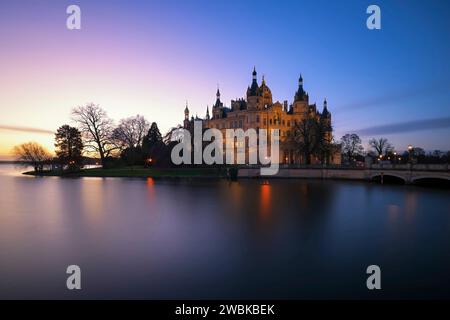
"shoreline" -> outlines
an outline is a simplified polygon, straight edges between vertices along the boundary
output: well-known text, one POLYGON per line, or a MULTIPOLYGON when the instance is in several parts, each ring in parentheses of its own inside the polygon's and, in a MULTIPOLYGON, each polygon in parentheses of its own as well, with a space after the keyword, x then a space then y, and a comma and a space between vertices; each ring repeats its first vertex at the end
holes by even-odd
POLYGON ((46 177, 90 177, 113 178, 193 178, 226 178, 226 172, 222 172, 218 169, 201 169, 197 168, 193 169, 189 168, 144 168, 140 167, 138 168, 119 168, 105 169, 101 168, 83 169, 81 171, 73 172, 48 171, 40 172, 36 172, 32 171, 24 172, 22 174, 31 176, 46 177))
POLYGON ((390 172, 387 170, 382 170, 372 171, 368 169, 344 169, 344 170, 325 168, 321 169, 316 168, 304 169, 280 169, 277 175, 269 176, 262 176, 258 174, 259 169, 241 168, 238 171, 236 176, 231 177, 225 168, 154 168, 132 167, 127 167, 123 168, 112 168, 108 169, 98 168, 83 169, 76 172, 46 171, 37 173, 33 171, 21 173, 28 176, 43 177, 80 178, 86 177, 107 178, 146 178, 189 179, 220 179, 229 180, 252 179, 264 181, 273 180, 291 180, 295 179, 304 180, 358 181, 367 182, 374 182, 378 184, 387 184, 429 186, 441 189, 446 189, 450 188, 450 178, 448 172, 441 172, 442 178, 433 177, 429 178, 423 177, 423 178, 411 176, 411 172, 404 172, 406 179, 398 176, 398 172, 390 172))

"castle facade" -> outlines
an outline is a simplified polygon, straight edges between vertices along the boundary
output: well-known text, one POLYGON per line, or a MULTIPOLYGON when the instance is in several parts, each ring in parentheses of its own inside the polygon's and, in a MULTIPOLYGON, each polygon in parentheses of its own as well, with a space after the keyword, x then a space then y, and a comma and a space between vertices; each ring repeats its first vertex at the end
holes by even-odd
MULTIPOLYGON (((301 75, 298 81, 298 88, 290 105, 287 100, 282 103, 278 101, 273 102, 272 93, 263 76, 260 86, 257 80, 257 73, 254 68, 252 75, 252 84, 247 88, 246 99, 231 100, 231 106, 227 107, 222 103, 219 88, 216 94, 216 100, 212 107, 211 114, 208 106, 204 118, 194 117, 189 118, 189 110, 187 104, 184 111, 185 115, 183 125, 184 129, 192 130, 195 121, 202 121, 203 129, 214 128, 221 130, 225 138, 225 130, 241 128, 245 131, 250 128, 258 130, 263 128, 270 132, 271 129, 279 129, 280 135, 280 145, 279 162, 285 164, 300 164, 305 163, 304 155, 293 146, 290 138, 294 133, 294 128, 308 117, 314 118, 327 124, 327 130, 323 133, 325 139, 331 146, 332 140, 331 112, 329 113, 326 98, 323 103, 322 111, 318 112, 316 104, 309 104, 309 97, 303 86, 303 79, 301 75)), ((334 148, 325 162, 329 164, 341 164, 341 154, 339 148, 334 148)), ((311 155, 310 163, 315 164, 322 162, 318 157, 311 155)))

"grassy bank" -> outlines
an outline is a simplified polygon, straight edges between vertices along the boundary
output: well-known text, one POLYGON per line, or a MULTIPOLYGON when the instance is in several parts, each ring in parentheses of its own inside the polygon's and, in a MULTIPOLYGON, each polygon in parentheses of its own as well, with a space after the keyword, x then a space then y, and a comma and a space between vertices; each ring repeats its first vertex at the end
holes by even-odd
POLYGON ((114 168, 108 169, 96 168, 86 169, 76 172, 46 171, 37 173, 33 171, 25 172, 26 175, 43 176, 77 177, 140 177, 144 178, 151 177, 191 177, 220 178, 226 176, 226 171, 215 168, 155 168, 133 167, 124 167, 122 168, 114 168))

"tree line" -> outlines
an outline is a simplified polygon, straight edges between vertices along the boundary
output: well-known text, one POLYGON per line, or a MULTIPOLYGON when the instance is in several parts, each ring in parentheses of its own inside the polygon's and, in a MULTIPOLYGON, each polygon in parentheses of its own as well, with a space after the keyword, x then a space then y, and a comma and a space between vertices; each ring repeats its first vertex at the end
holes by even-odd
POLYGON ((366 156, 375 161, 383 161, 397 164, 408 163, 431 164, 444 164, 450 162, 450 151, 435 150, 427 153, 423 148, 415 146, 408 146, 408 149, 402 152, 397 152, 392 144, 384 137, 369 139, 369 150, 365 150, 362 144, 361 138, 355 133, 350 133, 344 135, 341 139, 341 148, 344 163, 351 164, 360 161, 364 161, 366 156))
POLYGON ((139 115, 119 120, 118 125, 114 125, 114 121, 107 115, 106 111, 96 104, 90 103, 73 109, 71 113, 75 126, 65 124, 58 128, 55 134, 55 158, 50 152, 40 145, 34 142, 24 143, 14 148, 14 153, 19 161, 31 163, 35 171, 42 171, 45 165, 55 165, 68 170, 78 170, 82 168, 88 156, 98 157, 99 164, 105 167, 119 166, 123 164, 127 165, 166 166, 170 164, 170 139, 162 136, 156 122, 150 123, 143 116, 139 115))

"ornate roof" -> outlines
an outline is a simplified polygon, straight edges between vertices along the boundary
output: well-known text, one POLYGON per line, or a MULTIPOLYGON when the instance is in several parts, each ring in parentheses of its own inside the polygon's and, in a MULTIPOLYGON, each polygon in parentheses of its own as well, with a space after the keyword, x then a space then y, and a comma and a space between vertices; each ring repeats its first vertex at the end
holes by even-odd
POLYGON ((247 96, 255 96, 259 95, 259 87, 257 83, 257 73, 255 67, 252 73, 252 82, 251 86, 248 87, 247 92, 247 96))
POLYGON ((295 94, 294 101, 304 101, 307 96, 307 93, 304 91, 303 86, 303 79, 301 74, 298 81, 298 88, 295 94))

